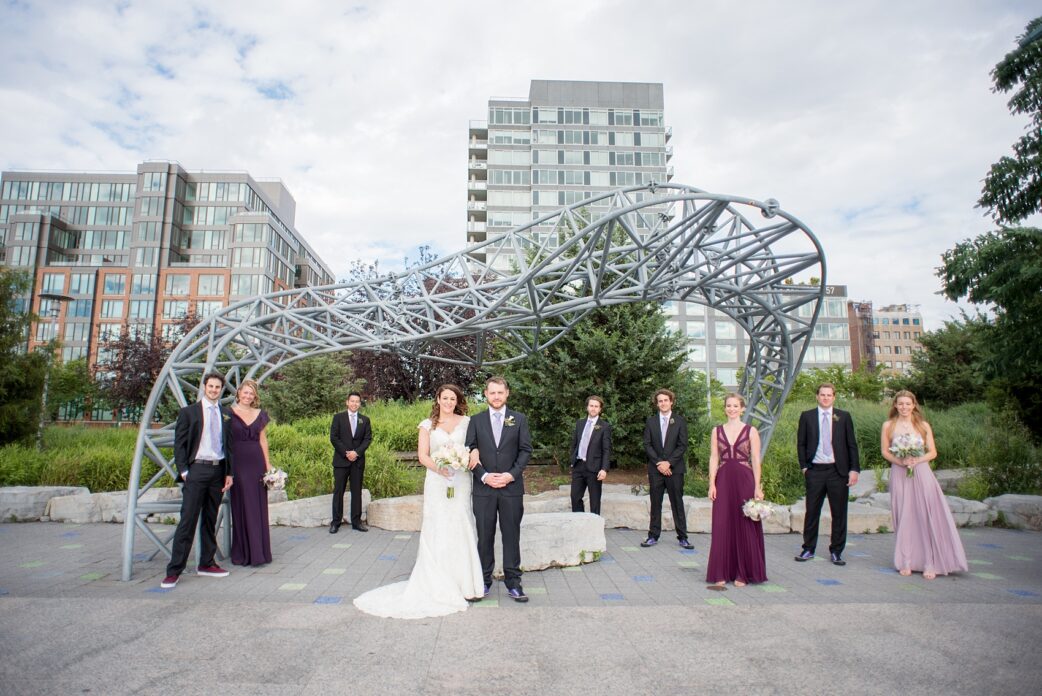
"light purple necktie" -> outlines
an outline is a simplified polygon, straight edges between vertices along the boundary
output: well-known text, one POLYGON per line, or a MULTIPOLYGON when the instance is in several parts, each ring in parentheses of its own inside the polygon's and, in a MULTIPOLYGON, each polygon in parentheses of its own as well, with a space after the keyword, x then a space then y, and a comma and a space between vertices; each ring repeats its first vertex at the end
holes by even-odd
POLYGON ((822 455, 828 459, 834 459, 832 442, 831 418, 829 412, 822 412, 821 426, 822 448, 822 455))
POLYGON ((586 460, 589 443, 592 435, 592 420, 587 419, 586 424, 581 437, 577 457, 584 461, 586 460))
POLYGON ((494 437, 496 446, 498 447, 500 443, 502 433, 503 421, 503 415, 499 412, 494 412, 492 424, 494 437))
POLYGON ((211 416, 209 420, 209 428, 212 448, 215 453, 219 454, 223 453, 220 428, 220 409, 215 405, 211 405, 210 410, 211 416))

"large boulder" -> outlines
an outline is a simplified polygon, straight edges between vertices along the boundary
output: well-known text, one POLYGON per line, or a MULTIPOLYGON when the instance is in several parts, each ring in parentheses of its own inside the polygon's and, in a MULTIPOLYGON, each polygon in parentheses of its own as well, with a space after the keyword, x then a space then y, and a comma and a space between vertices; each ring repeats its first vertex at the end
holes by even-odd
MULTIPOLYGON (((853 502, 848 504, 847 525, 848 533, 860 534, 893 531, 893 525, 890 510, 863 502, 853 502)), ((802 499, 790 506, 790 529, 794 532, 802 532, 806 515, 805 499, 802 499)), ((831 530, 832 519, 827 502, 823 506, 819 526, 819 534, 827 536, 831 530)))
MULTIPOLYGON (((305 498, 273 504, 269 504, 269 525, 296 527, 319 527, 331 525, 332 517, 332 494, 305 498)), ((362 489, 362 518, 367 519, 367 510, 370 506, 371 495, 368 489, 362 489)), ((349 515, 351 497, 349 493, 344 496, 344 509, 345 515, 349 515)))
MULTIPOLYGON (((532 571, 555 567, 575 566, 597 560, 606 549, 603 517, 589 513, 542 513, 530 514, 526 513, 522 520, 520 546, 522 571, 532 571)), ((495 544, 495 577, 502 577, 502 546, 500 533, 497 528, 497 538, 495 544)))
POLYGON ((0 487, 0 522, 11 522, 36 521, 45 516, 48 502, 54 497, 76 495, 86 495, 91 492, 86 487, 66 486, 13 486, 11 487, 0 487))
MULTIPOLYGON (((47 507, 46 514, 52 522, 61 522, 79 524, 103 522, 116 523, 123 523, 125 519, 127 500, 127 491, 100 492, 65 496, 52 498, 47 507)), ((180 489, 176 487, 148 489, 139 499, 142 503, 166 502, 179 505, 181 496, 180 489)))
POLYGON ((948 494, 957 492, 958 486, 964 479, 972 477, 976 475, 978 470, 975 468, 963 468, 959 469, 936 470, 934 474, 943 492, 948 494))
POLYGON ((965 499, 954 496, 945 496, 956 524, 961 527, 974 526, 983 526, 997 519, 998 513, 983 502, 965 499))
POLYGON ((987 498, 983 502, 996 512, 1001 514, 1006 524, 1012 527, 1037 531, 1042 531, 1042 496, 1015 494, 1005 494, 999 496, 987 498))
POLYGON ((533 514, 552 513, 571 512, 570 494, 566 491, 555 490, 536 495, 525 495, 523 502, 525 515, 533 514))
POLYGON ((366 509, 368 524, 372 526, 391 531, 420 531, 422 522, 423 498, 422 494, 390 498, 384 498, 372 501, 366 509))
POLYGON ((849 488, 849 495, 859 499, 865 498, 877 492, 878 488, 876 475, 876 471, 871 469, 867 469, 860 472, 858 482, 853 486, 849 488))
MULTIPOLYGON (((601 505, 601 515, 604 519, 606 527, 613 528, 647 529, 650 515, 650 498, 646 495, 640 496, 628 492, 618 493, 602 494, 601 505)), ((667 501, 663 515, 663 529, 673 529, 672 515, 669 511, 667 501)))

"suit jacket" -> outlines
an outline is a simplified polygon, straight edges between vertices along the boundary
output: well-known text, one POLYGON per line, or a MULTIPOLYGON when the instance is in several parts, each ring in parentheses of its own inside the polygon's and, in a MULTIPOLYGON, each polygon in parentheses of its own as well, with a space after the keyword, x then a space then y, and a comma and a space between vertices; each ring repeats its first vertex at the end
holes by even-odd
POLYGON ((688 432, 685 419, 679 414, 673 411, 668 425, 664 446, 662 440, 660 422, 660 413, 656 413, 647 419, 643 435, 644 446, 648 461, 649 472, 656 469, 657 462, 662 461, 670 462, 672 474, 683 474, 686 469, 685 457, 688 446, 688 432))
MULTIPOLYGON (((598 418, 597 422, 592 431, 586 455, 584 467, 591 472, 596 472, 601 470, 608 471, 612 454, 611 443, 611 425, 604 418, 598 418)), ((580 443, 588 418, 581 418, 576 423, 571 446, 569 460, 572 466, 576 466, 580 443)))
POLYGON ((330 434, 330 441, 334 449, 332 467, 349 467, 354 463, 365 464, 365 452, 372 440, 372 433, 370 419, 359 412, 357 416, 357 428, 353 435, 351 431, 349 412, 345 411, 333 415, 330 434), (356 451, 359 458, 354 462, 349 461, 346 456, 347 451, 356 451))
MULTIPOLYGON (((845 476, 851 471, 860 471, 859 454, 852 418, 848 412, 833 407, 832 445, 836 468, 839 473, 845 476)), ((801 470, 811 467, 818 447, 820 428, 818 407, 801 413, 798 424, 797 443, 797 452, 801 470)))
MULTIPOLYGON (((178 482, 183 481, 184 474, 189 472, 191 463, 195 458, 200 445, 204 424, 203 401, 198 401, 179 410, 175 425, 174 460, 178 473, 178 482)), ((231 419, 232 414, 229 408, 220 405, 222 425, 222 443, 224 452, 223 467, 225 476, 233 476, 233 461, 231 419)))
POLYGON ((466 437, 466 447, 479 450, 480 462, 473 471, 474 475, 473 494, 477 496, 489 496, 499 494, 511 496, 520 496, 524 494, 523 471, 530 459, 532 451, 529 429, 526 418, 523 414, 506 408, 500 443, 496 447, 489 410, 481 412, 470 419, 466 437), (514 480, 502 489, 495 489, 480 481, 481 477, 487 473, 510 473, 514 480))

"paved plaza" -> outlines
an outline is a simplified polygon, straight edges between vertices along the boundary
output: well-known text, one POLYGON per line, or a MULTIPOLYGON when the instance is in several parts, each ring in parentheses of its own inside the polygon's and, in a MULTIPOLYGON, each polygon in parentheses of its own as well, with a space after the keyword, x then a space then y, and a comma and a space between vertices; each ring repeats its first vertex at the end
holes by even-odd
POLYGON ((693 535, 694 551, 681 550, 667 535, 655 549, 640 548, 641 530, 607 530, 607 552, 596 562, 579 567, 525 573, 523 583, 532 601, 516 605, 497 582, 489 599, 451 617, 413 621, 378 619, 357 612, 350 600, 370 588, 407 578, 416 554, 418 533, 313 529, 271 528, 274 563, 257 569, 228 566, 232 575, 222 579, 185 574, 176 589, 160 589, 166 558, 146 559, 153 547, 139 534, 133 581, 120 582, 122 525, 0 524, 0 694, 123 694, 152 693, 315 694, 554 693, 659 694, 740 691, 747 693, 1038 693, 1042 677, 1042 534, 991 528, 961 529, 971 572, 927 582, 921 576, 901 577, 891 567, 893 535, 852 536, 842 569, 822 560, 795 564, 798 535, 767 536, 768 584, 718 592, 707 590, 704 576, 709 536, 693 535))

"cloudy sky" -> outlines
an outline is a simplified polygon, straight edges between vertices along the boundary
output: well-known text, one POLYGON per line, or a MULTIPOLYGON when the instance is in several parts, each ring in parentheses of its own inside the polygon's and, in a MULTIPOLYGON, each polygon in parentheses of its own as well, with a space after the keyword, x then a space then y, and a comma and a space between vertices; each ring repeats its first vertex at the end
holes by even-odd
POLYGON ((458 251, 464 244, 467 121, 485 118, 489 96, 527 97, 531 78, 663 82, 667 124, 673 127, 675 181, 720 193, 776 199, 820 236, 828 256, 829 282, 848 285, 852 299, 921 304, 929 329, 958 310, 940 298, 934 270, 944 249, 991 228, 974 204, 989 165, 1008 151, 1028 121, 1009 116, 1005 95, 992 94, 989 73, 1038 11, 1037 2, 940 0, 913 2, 631 2, 418 2, 338 3, 331 0, 184 2, 5 2, 0 17, 0 168, 132 171, 143 159, 173 159, 189 170, 246 170, 257 178, 281 178, 297 200, 297 227, 340 277, 353 259, 379 260, 381 270, 394 270, 427 243, 437 255, 458 251))

